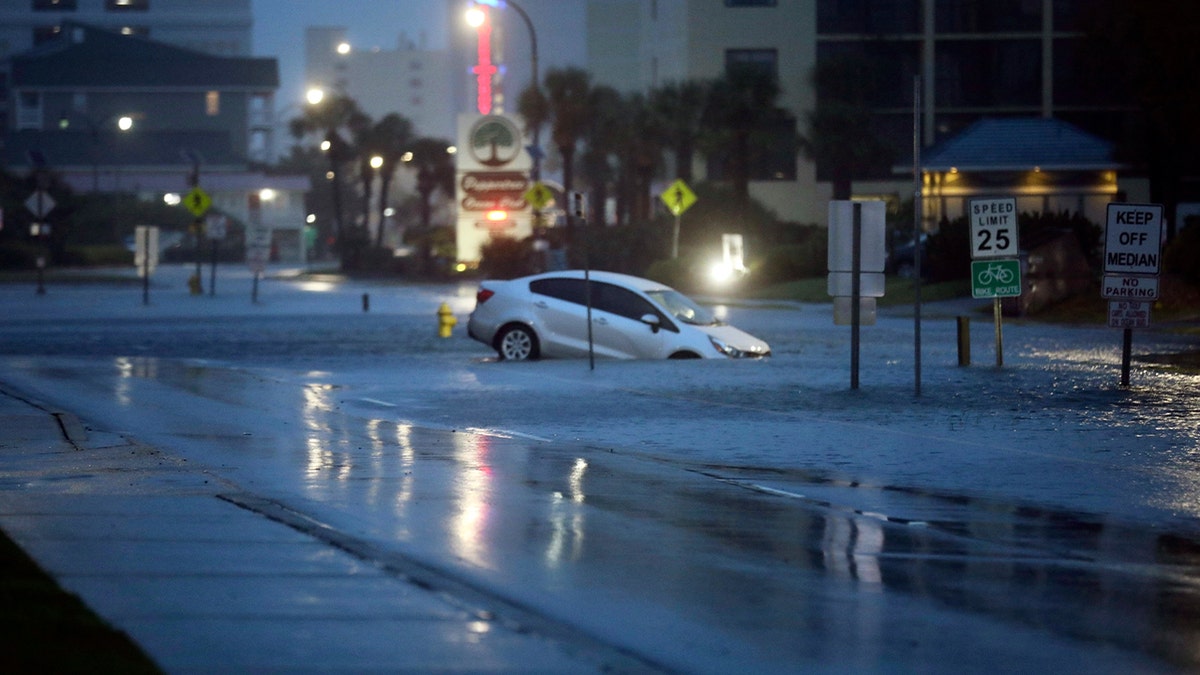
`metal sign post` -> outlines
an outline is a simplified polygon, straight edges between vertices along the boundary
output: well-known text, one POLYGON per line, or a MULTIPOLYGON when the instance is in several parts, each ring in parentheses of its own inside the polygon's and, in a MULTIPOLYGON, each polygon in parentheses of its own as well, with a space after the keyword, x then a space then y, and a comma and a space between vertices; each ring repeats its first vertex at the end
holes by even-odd
POLYGON ((881 201, 851 201, 840 200, 829 202, 829 232, 827 293, 834 297, 834 319, 836 325, 846 325, 844 310, 848 309, 851 332, 851 389, 859 389, 860 329, 864 322, 869 325, 874 323, 875 298, 884 296, 885 236, 886 205, 881 201))
POLYGON ((573 206, 571 217, 575 219, 578 225, 582 227, 584 248, 584 275, 587 330, 589 361, 589 369, 594 371, 595 365, 594 339, 592 321, 592 290, 590 278, 590 265, 589 236, 585 214, 586 208, 584 195, 580 192, 574 192, 572 196, 573 206))
POLYGON ((992 199, 976 199, 970 201, 971 226, 971 255, 973 260, 971 268, 972 294, 975 298, 993 297, 996 363, 998 368, 1003 366, 1002 297, 1018 297, 1021 293, 1021 286, 1016 198, 996 198, 992 199))
POLYGON ((1103 297, 1109 300, 1109 326, 1123 328, 1122 351, 1121 386, 1129 387, 1132 347, 1132 328, 1149 326, 1150 302, 1158 298, 1158 275, 1160 271, 1163 206, 1156 204, 1136 204, 1110 203, 1107 208, 1105 236, 1103 297))

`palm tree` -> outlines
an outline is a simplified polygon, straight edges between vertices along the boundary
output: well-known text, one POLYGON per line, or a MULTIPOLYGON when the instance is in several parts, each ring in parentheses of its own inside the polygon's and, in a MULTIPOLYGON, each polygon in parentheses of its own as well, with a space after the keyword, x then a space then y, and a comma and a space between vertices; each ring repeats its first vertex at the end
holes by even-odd
POLYGON ((714 81, 709 89, 703 114, 704 126, 710 133, 714 146, 728 157, 728 173, 734 189, 735 199, 744 207, 749 201, 749 184, 751 169, 753 135, 779 116, 776 102, 780 93, 779 85, 773 74, 751 65, 734 65, 729 68, 725 76, 714 81))
POLYGON ((693 179, 692 166, 697 141, 702 131, 705 103, 709 93, 710 83, 697 80, 690 80, 679 83, 671 83, 650 92, 649 97, 650 105, 660 119, 667 147, 674 149, 676 177, 688 182, 693 179))
POLYGON ((378 220, 379 226, 376 232, 375 247, 382 246, 385 214, 388 204, 388 197, 396 169, 410 149, 413 142, 413 126, 410 120, 396 113, 389 113, 368 128, 361 139, 360 156, 362 177, 364 188, 364 220, 369 208, 373 175, 377 171, 380 177, 380 192, 378 220), (369 165, 370 157, 380 157, 380 165, 377 170, 369 165))
POLYGON ((309 134, 319 134, 322 139, 322 147, 328 160, 333 204, 334 236, 339 246, 345 243, 343 239, 347 233, 344 223, 344 216, 341 196, 342 166, 354 158, 353 148, 343 139, 342 130, 358 125, 364 116, 354 99, 344 96, 332 96, 319 103, 306 108, 303 116, 292 119, 289 123, 289 129, 294 138, 300 139, 309 134))
MULTIPOLYGON (((588 103, 591 86, 590 75, 584 70, 577 68, 553 69, 546 73, 543 83, 551 128, 551 138, 562 159, 564 194, 570 195, 574 186, 574 161, 577 143, 585 133, 590 115, 588 103)), ((536 96, 531 96, 523 102, 536 104, 536 96)), ((531 111, 536 117, 539 113, 536 109, 521 111, 523 115, 531 111)))
POLYGON ((800 143, 806 155, 830 176, 833 187, 833 200, 851 199, 853 179, 891 162, 892 152, 873 130, 868 97, 874 87, 871 64, 862 59, 849 57, 824 62, 813 70, 812 82, 817 95, 817 109, 806 113, 808 131, 800 143))
POLYGON ((584 179, 591 185, 590 205, 593 212, 589 216, 590 220, 602 225, 605 204, 608 198, 608 189, 615 177, 611 158, 621 145, 625 127, 624 100, 617 90, 608 86, 598 86, 591 91, 589 104, 591 116, 584 134, 585 151, 580 161, 584 179))
POLYGON ((443 139, 421 137, 411 143, 411 155, 409 166, 416 169, 416 187, 420 202, 420 224, 423 231, 431 227, 432 197, 435 190, 441 189, 443 193, 453 196, 455 189, 455 164, 448 150, 453 144, 443 139))

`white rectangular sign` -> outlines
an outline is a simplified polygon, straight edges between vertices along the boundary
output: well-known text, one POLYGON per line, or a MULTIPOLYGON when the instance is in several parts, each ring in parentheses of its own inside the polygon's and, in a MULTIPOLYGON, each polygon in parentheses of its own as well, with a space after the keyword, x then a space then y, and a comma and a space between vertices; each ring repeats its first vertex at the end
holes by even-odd
POLYGON ((853 213, 856 205, 861 208, 860 221, 861 226, 860 245, 860 272, 884 272, 886 260, 885 237, 886 204, 882 201, 862 201, 836 200, 829 203, 828 240, 828 270, 832 272, 851 272, 853 259, 853 213))
POLYGON ((1102 285, 1102 298, 1117 300, 1132 300, 1145 301, 1159 299, 1159 277, 1151 276, 1121 275, 1104 275, 1102 285))
POLYGON ((1109 326, 1115 328, 1145 328, 1150 326, 1150 310, 1152 302, 1109 301, 1109 326))
POLYGON ((1019 256, 1016 198, 972 199, 969 204, 971 229, 971 259, 1006 258, 1015 258, 1019 256))
POLYGON ((1104 260, 1103 271, 1107 274, 1128 274, 1157 275, 1160 270, 1162 222, 1162 206, 1155 204, 1136 204, 1110 203, 1107 207, 1104 260))

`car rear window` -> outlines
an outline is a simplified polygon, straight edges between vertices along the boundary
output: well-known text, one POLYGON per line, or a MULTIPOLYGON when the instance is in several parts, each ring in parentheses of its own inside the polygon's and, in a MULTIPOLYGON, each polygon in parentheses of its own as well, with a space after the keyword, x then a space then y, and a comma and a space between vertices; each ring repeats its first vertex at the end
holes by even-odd
POLYGON ((584 280, 580 279, 558 278, 547 278, 530 281, 530 290, 534 293, 582 305, 586 303, 584 280))

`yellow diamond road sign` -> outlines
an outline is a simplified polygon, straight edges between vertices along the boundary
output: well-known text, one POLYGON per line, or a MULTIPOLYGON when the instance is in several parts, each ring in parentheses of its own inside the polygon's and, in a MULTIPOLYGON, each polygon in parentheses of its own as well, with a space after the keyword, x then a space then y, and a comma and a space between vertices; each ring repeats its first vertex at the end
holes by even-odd
POLYGON ((199 187, 195 187, 184 197, 183 202, 186 208, 194 215, 198 217, 203 215, 210 209, 212 202, 211 197, 199 187))
POLYGON ((553 194, 548 187, 539 181, 535 183, 530 189, 525 192, 523 196, 526 202, 530 204, 535 209, 543 209, 553 198, 553 194))
POLYGON ((696 202, 697 198, 694 193, 682 179, 677 179, 660 195, 662 200, 673 215, 679 216, 689 208, 696 202))

